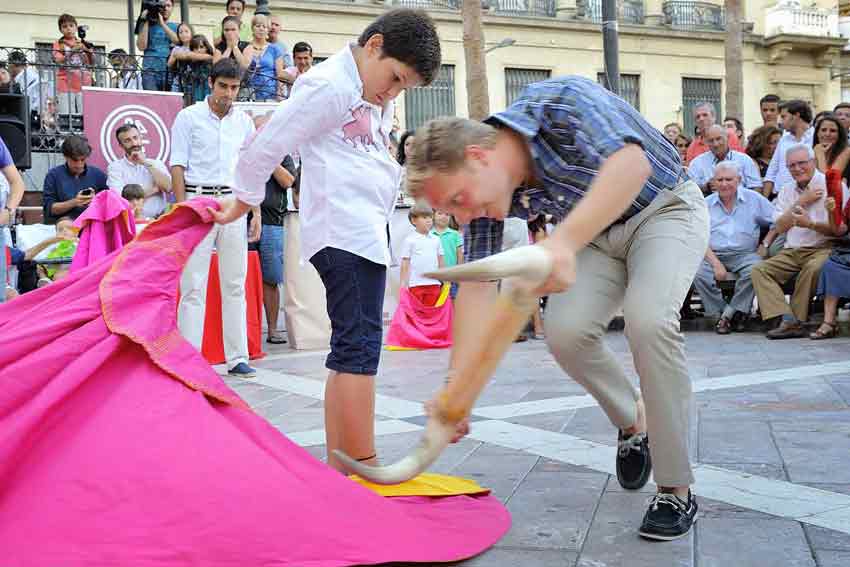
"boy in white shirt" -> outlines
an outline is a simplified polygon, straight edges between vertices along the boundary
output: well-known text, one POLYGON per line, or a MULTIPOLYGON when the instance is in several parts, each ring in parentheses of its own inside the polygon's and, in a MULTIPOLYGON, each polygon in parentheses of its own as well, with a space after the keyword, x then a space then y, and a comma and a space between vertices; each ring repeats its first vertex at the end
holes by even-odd
POLYGON ((409 220, 417 230, 407 237, 404 242, 401 255, 402 259, 400 271, 401 286, 408 289, 413 296, 425 306, 432 307, 437 303, 441 290, 441 283, 437 280, 422 275, 435 270, 444 266, 444 252, 440 238, 430 232, 433 225, 434 214, 432 209, 424 204, 417 204, 409 211, 409 220))
POLYGON ((243 216, 251 206, 259 205, 265 197, 265 182, 286 154, 300 153, 301 162, 300 209, 302 257, 314 264, 325 286, 328 312, 332 327, 331 352, 325 361, 329 372, 325 393, 325 425, 329 465, 343 472, 345 468, 332 452, 337 448, 363 463, 375 465, 374 432, 374 376, 377 372, 382 342, 383 299, 389 255, 386 226, 391 216, 399 184, 400 168, 388 151, 394 113, 394 100, 405 88, 429 84, 440 68, 441 54, 435 23, 423 10, 400 9, 388 11, 371 23, 356 41, 297 79, 289 98, 278 105, 272 117, 244 147, 237 166, 233 190, 237 200, 220 211, 211 212, 218 223, 229 223, 243 216))

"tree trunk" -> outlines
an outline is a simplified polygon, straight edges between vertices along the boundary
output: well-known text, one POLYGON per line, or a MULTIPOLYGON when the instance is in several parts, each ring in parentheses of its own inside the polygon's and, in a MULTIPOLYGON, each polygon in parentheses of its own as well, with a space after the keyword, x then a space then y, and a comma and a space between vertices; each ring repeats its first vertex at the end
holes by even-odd
MULTIPOLYGON (((743 37, 741 0, 725 0, 726 35, 725 42, 725 72, 726 80, 725 115, 743 120, 743 37)), ((718 116, 718 123, 722 120, 724 116, 718 116)))
POLYGON ((489 115, 489 98, 487 80, 486 64, 484 48, 485 44, 482 21, 482 0, 463 0, 462 5, 463 33, 463 39, 466 69, 466 81, 468 100, 468 116, 474 120, 482 120, 489 115))

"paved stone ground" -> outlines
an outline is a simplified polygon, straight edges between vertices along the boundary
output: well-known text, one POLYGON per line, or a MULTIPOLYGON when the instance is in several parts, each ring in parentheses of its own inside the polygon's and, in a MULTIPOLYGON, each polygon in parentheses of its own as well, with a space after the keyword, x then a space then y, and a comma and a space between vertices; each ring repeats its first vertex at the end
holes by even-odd
MULTIPOLYGON (((479 557, 457 564, 465 566, 592 567, 639 566, 760 567, 850 567, 850 339, 767 341, 761 334, 747 333, 722 337, 700 330, 686 334, 689 363, 696 390, 691 443, 697 470, 701 517, 689 537, 668 544, 642 541, 636 533, 652 485, 640 493, 625 493, 609 473, 613 470, 616 431, 583 390, 560 371, 540 340, 515 345, 476 407, 472 435, 448 449, 433 470, 474 478, 506 503, 513 517, 513 527, 497 546, 479 557)), ((227 379, 237 392, 275 426, 324 460, 321 390, 325 375, 322 352, 295 352, 276 346, 265 360, 256 362, 261 371, 254 381, 227 379)), ((417 441, 424 419, 420 406, 442 383, 448 352, 385 352, 378 382, 377 447, 384 462, 399 458, 417 441)), ((611 332, 608 339, 632 376, 635 372, 623 333, 611 332)))

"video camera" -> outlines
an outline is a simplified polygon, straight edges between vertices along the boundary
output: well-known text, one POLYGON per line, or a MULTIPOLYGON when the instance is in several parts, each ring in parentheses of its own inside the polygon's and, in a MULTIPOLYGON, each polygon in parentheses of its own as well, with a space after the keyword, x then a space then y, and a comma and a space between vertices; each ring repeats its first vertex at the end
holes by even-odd
POLYGON ((157 22, 160 14, 164 14, 166 6, 166 0, 142 0, 141 11, 146 11, 146 17, 149 22, 157 22))
POLYGON ((83 44, 85 46, 89 49, 93 49, 93 44, 87 41, 86 40, 87 32, 90 26, 86 25, 78 25, 78 36, 80 40, 83 44))

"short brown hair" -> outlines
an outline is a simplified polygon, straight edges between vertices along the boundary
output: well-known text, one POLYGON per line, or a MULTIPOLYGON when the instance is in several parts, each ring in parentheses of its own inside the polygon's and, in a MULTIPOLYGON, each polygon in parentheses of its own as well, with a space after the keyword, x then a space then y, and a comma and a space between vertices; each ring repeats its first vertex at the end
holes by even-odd
POLYGON ((61 31, 63 24, 68 23, 72 23, 77 27, 77 21, 74 16, 69 14, 65 13, 58 18, 58 27, 61 31))
POLYGON ((492 126, 465 118, 451 117, 443 117, 430 120, 415 133, 412 151, 407 155, 406 168, 406 190, 414 199, 420 196, 423 183, 435 173, 451 173, 456 171, 465 163, 465 151, 468 146, 477 145, 489 148, 494 147, 497 129, 492 126))
POLYGON ((417 201, 414 205, 409 212, 408 217, 411 222, 416 218, 421 217, 433 217, 434 213, 433 209, 426 203, 421 201, 417 201))
POLYGON ((137 184, 128 184, 123 187, 122 192, 122 196, 125 200, 130 201, 141 199, 145 198, 144 190, 141 185, 137 184))

